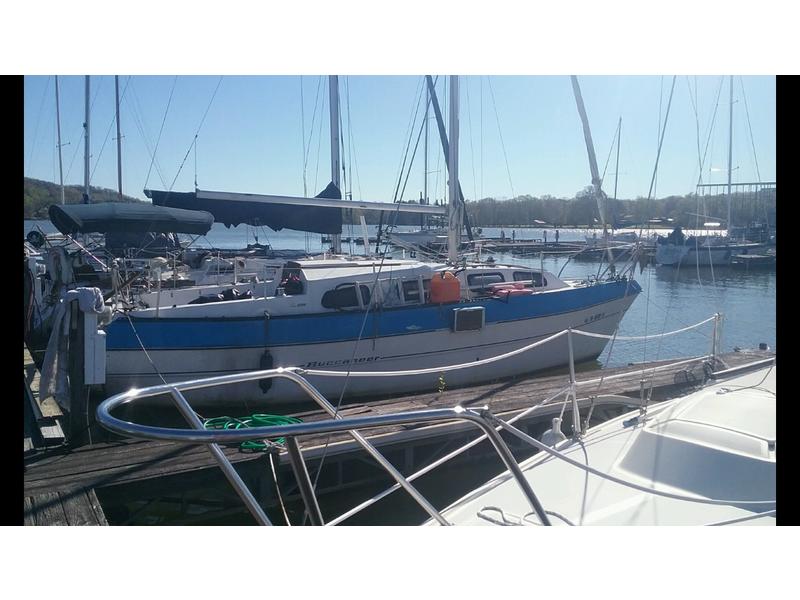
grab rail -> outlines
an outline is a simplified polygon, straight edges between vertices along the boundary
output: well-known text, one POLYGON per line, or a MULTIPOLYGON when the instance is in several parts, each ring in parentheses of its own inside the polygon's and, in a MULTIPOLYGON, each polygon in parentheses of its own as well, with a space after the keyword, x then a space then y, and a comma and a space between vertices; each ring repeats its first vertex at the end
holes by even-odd
MULTIPOLYGON (((320 392, 298 373, 298 368, 282 368, 198 379, 172 384, 165 384, 130 390, 111 397, 100 404, 96 410, 97 422, 114 433, 148 439, 207 444, 210 451, 239 496, 259 523, 266 525, 272 524, 218 445, 220 443, 279 437, 292 438, 296 436, 347 431, 412 497, 433 519, 443 525, 449 524, 421 493, 371 444, 356 430, 366 428, 413 423, 458 420, 470 422, 482 430, 492 443, 496 451, 517 482, 533 510, 545 525, 550 525, 548 517, 507 446, 490 422, 491 414, 486 407, 476 409, 456 408, 427 410, 343 419, 320 392), (182 391, 271 378, 286 378, 297 384, 334 419, 327 421, 232 430, 206 430, 184 396, 182 391), (142 398, 170 394, 178 409, 193 429, 178 429, 143 425, 122 420, 112 415, 111 410, 142 398)), ((306 470, 293 462, 295 474, 305 478, 300 487, 313 496, 303 494, 308 514, 320 516, 306 470)), ((298 448, 294 447, 289 460, 303 460, 298 448)))

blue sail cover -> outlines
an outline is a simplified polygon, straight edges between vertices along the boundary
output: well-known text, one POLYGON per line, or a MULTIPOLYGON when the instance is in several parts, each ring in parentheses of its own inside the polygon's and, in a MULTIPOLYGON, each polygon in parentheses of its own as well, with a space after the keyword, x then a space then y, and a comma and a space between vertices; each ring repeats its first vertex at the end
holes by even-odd
POLYGON ((55 205, 49 206, 49 218, 54 225, 62 234, 89 233, 181 233, 204 235, 209 231, 214 221, 213 216, 207 212, 195 210, 184 210, 167 208, 146 203, 130 203, 110 202, 110 203, 55 205))
MULTIPOLYGON (((213 215, 215 220, 223 223, 228 227, 235 226, 243 223, 255 226, 267 226, 276 231, 286 228, 293 230, 329 234, 340 234, 342 230, 342 209, 334 207, 318 207, 247 201, 200 198, 193 192, 174 192, 151 190, 145 190, 145 194, 152 199, 154 205, 178 208, 207 211, 213 215)), ((316 198, 341 199, 341 191, 331 182, 316 198)))

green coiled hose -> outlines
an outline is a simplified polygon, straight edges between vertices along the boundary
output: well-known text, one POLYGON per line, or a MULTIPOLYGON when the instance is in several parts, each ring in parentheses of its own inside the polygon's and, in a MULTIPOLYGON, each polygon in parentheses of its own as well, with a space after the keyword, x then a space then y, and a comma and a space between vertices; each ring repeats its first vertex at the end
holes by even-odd
MULTIPOLYGON (((224 416, 209 418, 204 421, 204 427, 207 429, 236 429, 293 424, 302 423, 300 419, 288 416, 264 414, 255 414, 245 417, 234 417, 224 416)), ((268 450, 268 443, 258 440, 246 440, 240 444, 239 449, 243 452, 262 452, 268 450)), ((275 440, 275 443, 283 445, 286 438, 279 438, 275 440)))

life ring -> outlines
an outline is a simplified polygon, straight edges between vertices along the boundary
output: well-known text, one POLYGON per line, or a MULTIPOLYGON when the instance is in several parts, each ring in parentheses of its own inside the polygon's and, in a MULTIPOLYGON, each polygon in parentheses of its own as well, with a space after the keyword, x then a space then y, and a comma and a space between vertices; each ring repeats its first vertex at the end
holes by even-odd
POLYGON ((32 230, 27 234, 26 239, 30 244, 36 248, 39 248, 43 246, 45 242, 45 237, 40 231, 36 230, 32 230))

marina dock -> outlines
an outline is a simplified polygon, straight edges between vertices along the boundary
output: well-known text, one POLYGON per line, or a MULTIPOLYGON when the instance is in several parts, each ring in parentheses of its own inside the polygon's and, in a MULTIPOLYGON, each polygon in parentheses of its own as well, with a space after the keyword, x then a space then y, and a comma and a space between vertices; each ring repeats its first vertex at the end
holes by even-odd
MULTIPOLYGON (((203 445, 121 439, 73 447, 66 443, 53 447, 42 447, 27 452, 24 461, 24 523, 34 525, 98 525, 131 523, 137 518, 132 503, 144 510, 155 502, 168 505, 181 515, 172 522, 186 524, 203 521, 203 515, 192 514, 201 505, 217 517, 244 512, 244 507, 228 485, 208 450, 203 445), (190 499, 184 494, 191 489, 214 489, 218 491, 190 499)), ((691 360, 669 360, 579 373, 576 379, 580 409, 593 405, 593 424, 638 407, 652 385, 653 400, 664 400, 702 383, 709 373, 703 357, 691 360), (598 393, 617 397, 597 400, 598 393)), ((344 417, 434 408, 488 406, 495 415, 508 419, 536 403, 548 399, 569 384, 567 370, 552 375, 499 382, 467 388, 371 401, 355 401, 344 405, 339 413, 344 417)), ((436 425, 383 427, 363 432, 369 441, 403 472, 408 474, 478 436, 479 432, 463 422, 436 425)), ((298 440, 312 477, 323 456, 326 464, 317 484, 318 496, 382 482, 385 475, 347 434, 306 436, 298 440)), ((286 450, 271 454, 242 452, 236 447, 222 448, 263 507, 277 506, 279 493, 286 502, 298 499, 299 493, 286 450), (275 461, 276 479, 271 470, 271 461, 275 461)), ((529 434, 538 437, 562 409, 561 395, 520 424, 529 434)), ((748 350, 719 355, 715 371, 775 356, 770 350, 748 350)), ((293 414, 308 423, 328 417, 320 409, 293 414)), ((462 461, 477 459, 488 445, 484 442, 463 455, 462 461)), ((564 424, 571 422, 569 405, 564 412, 564 424)), ((36 382, 26 383, 37 396, 36 382)))

